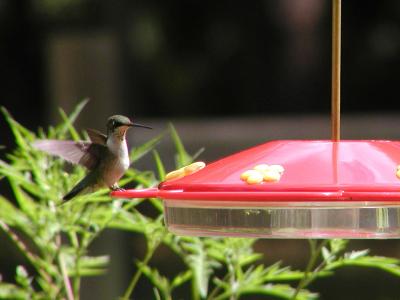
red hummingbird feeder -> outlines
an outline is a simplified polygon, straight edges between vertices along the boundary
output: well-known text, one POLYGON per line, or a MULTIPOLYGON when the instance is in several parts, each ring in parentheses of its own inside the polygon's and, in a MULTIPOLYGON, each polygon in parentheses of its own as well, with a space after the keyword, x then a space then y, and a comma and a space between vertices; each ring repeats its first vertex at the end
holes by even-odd
POLYGON ((160 198, 164 201, 166 225, 170 231, 182 235, 215 236, 237 236, 271 238, 400 238, 400 141, 376 140, 340 140, 340 20, 341 4, 340 0, 333 0, 332 77, 332 140, 287 140, 271 141, 216 161, 189 175, 164 181, 157 188, 116 191, 112 193, 112 197, 125 198, 160 198))

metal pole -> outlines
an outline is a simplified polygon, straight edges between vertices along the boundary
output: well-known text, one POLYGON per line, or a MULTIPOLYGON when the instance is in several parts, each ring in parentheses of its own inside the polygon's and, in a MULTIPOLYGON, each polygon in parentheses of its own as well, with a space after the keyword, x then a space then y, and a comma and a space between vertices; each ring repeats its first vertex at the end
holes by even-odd
POLYGON ((332 134, 332 140, 336 141, 340 140, 340 83, 341 61, 341 0, 332 0, 332 76, 331 99, 332 105, 331 112, 332 134))

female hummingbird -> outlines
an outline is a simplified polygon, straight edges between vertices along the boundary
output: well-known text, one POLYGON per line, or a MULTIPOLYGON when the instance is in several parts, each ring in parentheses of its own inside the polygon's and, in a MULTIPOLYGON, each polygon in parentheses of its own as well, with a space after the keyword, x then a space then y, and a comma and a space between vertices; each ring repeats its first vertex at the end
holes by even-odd
POLYGON ((108 187, 112 190, 120 190, 117 182, 123 175, 130 165, 128 148, 126 141, 126 132, 131 127, 141 127, 151 129, 151 127, 131 122, 130 118, 120 115, 114 115, 109 118, 107 124, 107 136, 93 129, 86 129, 91 142, 81 141, 77 142, 73 141, 47 140, 41 140, 34 142, 33 146, 38 149, 53 155, 58 156, 74 164, 80 164, 88 168, 90 172, 67 193, 62 200, 70 200, 78 194, 82 192, 93 192, 98 189, 104 187, 108 187))

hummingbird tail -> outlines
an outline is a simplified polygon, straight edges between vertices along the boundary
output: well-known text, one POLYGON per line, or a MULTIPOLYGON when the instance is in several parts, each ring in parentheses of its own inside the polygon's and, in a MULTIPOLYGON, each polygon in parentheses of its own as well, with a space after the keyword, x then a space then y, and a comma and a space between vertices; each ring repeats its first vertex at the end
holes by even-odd
POLYGON ((79 184, 75 186, 71 191, 66 194, 63 198, 64 201, 67 201, 73 198, 78 194, 84 189, 84 186, 80 186, 80 184, 79 184))
POLYGON ((89 173, 89 174, 76 184, 72 189, 72 190, 67 193, 63 198, 64 201, 67 201, 73 198, 81 192, 87 188, 88 188, 92 185, 90 184, 92 181, 93 177, 93 173, 89 173))
POLYGON ((94 187, 93 182, 97 181, 96 180, 96 173, 92 172, 88 174, 72 188, 72 190, 67 193, 63 198, 64 202, 70 200, 80 193, 81 192, 85 190, 85 192, 92 191, 93 191, 94 187))

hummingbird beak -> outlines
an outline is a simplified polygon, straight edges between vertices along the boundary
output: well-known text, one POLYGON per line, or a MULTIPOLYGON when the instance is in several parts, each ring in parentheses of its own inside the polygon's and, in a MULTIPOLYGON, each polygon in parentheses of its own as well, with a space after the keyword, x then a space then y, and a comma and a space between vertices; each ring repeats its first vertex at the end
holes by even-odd
POLYGON ((143 128, 152 129, 154 128, 148 126, 136 123, 130 123, 129 126, 132 127, 139 127, 143 128))

